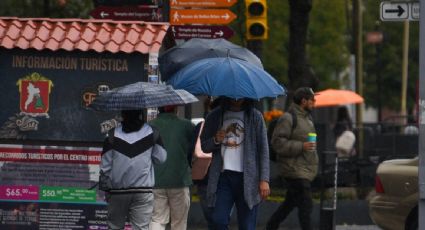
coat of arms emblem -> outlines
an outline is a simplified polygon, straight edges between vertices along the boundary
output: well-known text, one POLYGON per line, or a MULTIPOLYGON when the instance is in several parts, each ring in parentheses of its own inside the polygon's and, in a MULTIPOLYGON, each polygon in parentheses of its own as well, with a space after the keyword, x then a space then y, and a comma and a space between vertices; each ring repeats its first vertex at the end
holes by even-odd
POLYGON ((21 114, 23 114, 35 117, 42 116, 49 117, 48 113, 49 107, 49 98, 51 90, 53 86, 52 81, 44 77, 38 73, 33 73, 18 80, 17 84, 19 88, 20 98, 20 108, 21 114))

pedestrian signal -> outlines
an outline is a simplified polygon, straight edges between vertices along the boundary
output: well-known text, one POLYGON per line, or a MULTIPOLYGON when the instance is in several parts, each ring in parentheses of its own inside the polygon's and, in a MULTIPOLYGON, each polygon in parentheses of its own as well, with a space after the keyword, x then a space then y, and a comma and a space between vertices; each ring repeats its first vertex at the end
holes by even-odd
POLYGON ((245 9, 246 21, 246 40, 264 40, 268 38, 267 14, 267 7, 266 0, 245 0, 245 4, 246 10, 245 9))

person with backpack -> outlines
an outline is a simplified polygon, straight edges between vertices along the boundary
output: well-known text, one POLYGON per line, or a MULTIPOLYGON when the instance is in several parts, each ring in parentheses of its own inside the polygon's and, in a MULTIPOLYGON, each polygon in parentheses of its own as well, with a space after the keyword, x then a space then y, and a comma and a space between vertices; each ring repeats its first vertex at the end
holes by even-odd
POLYGON ((133 230, 147 230, 152 216, 154 197, 152 191, 155 182, 153 165, 165 162, 167 156, 160 136, 157 130, 144 122, 143 114, 141 110, 125 110, 121 112, 123 121, 114 129, 110 130, 109 135, 104 141, 100 166, 99 189, 105 191, 108 211, 108 217, 107 222, 109 229, 124 229, 126 218, 129 218, 133 230))
POLYGON ((271 142, 273 150, 276 152, 276 158, 281 170, 280 173, 287 183, 287 193, 284 201, 272 215, 268 221, 266 227, 267 230, 276 230, 294 208, 298 207, 298 214, 299 220, 302 230, 312 230, 311 216, 313 205, 311 187, 312 180, 316 177, 318 170, 318 158, 315 141, 309 140, 309 136, 315 136, 316 131, 312 120, 311 113, 314 107, 315 101, 313 89, 306 87, 300 87, 294 93, 293 102, 287 112, 279 119, 273 132, 271 142), (296 120, 296 127, 292 126, 296 120))

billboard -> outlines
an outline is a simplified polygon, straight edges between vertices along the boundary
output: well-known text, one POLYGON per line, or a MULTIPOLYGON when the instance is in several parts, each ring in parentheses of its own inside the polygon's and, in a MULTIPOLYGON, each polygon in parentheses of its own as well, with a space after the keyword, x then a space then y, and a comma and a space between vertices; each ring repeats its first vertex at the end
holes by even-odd
POLYGON ((0 77, 2 81, 0 88, 0 106, 3 110, 0 114, 0 139, 33 140, 92 142, 102 141, 107 130, 116 123, 117 113, 98 112, 91 110, 87 107, 99 92, 139 81, 147 81, 148 55, 137 53, 128 54, 124 53, 103 53, 75 51, 71 52, 65 51, 44 51, 12 49, 0 49, 0 77))

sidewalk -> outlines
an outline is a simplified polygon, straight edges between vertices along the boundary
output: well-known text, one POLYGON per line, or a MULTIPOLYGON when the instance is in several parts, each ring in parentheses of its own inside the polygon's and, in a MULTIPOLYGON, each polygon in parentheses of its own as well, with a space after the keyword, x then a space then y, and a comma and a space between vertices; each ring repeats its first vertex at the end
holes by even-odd
MULTIPOLYGON (((339 230, 379 230, 381 229, 374 225, 369 216, 367 201, 363 200, 347 200, 342 201, 338 201, 337 210, 335 211, 336 229, 339 230)), ((190 230, 206 230, 206 224, 200 206, 198 202, 193 202, 189 213, 188 228, 190 230)), ((270 201, 266 201, 261 204, 258 211, 257 222, 257 229, 264 229, 265 224, 276 208, 278 207, 279 203, 270 201)), ((281 225, 279 229, 282 230, 299 230, 298 223, 297 212, 293 211, 281 225)), ((313 216, 313 225, 319 229, 320 219, 320 209, 319 204, 315 204, 312 216, 313 216)), ((230 230, 236 230, 237 228, 236 215, 232 214, 230 230)))
MULTIPOLYGON (((337 225, 336 228, 336 230, 381 230, 380 228, 374 225, 351 225, 347 226, 341 225, 337 225)), ((190 226, 189 225, 188 230, 207 230, 207 228, 205 227, 194 227, 190 226)), ((299 228, 292 228, 286 227, 282 227, 278 229, 281 230, 302 230, 299 228)), ((237 226, 232 226, 231 225, 230 230, 238 230, 237 226)), ((258 226, 257 230, 258 229, 261 230, 265 228, 262 226, 258 226)))

